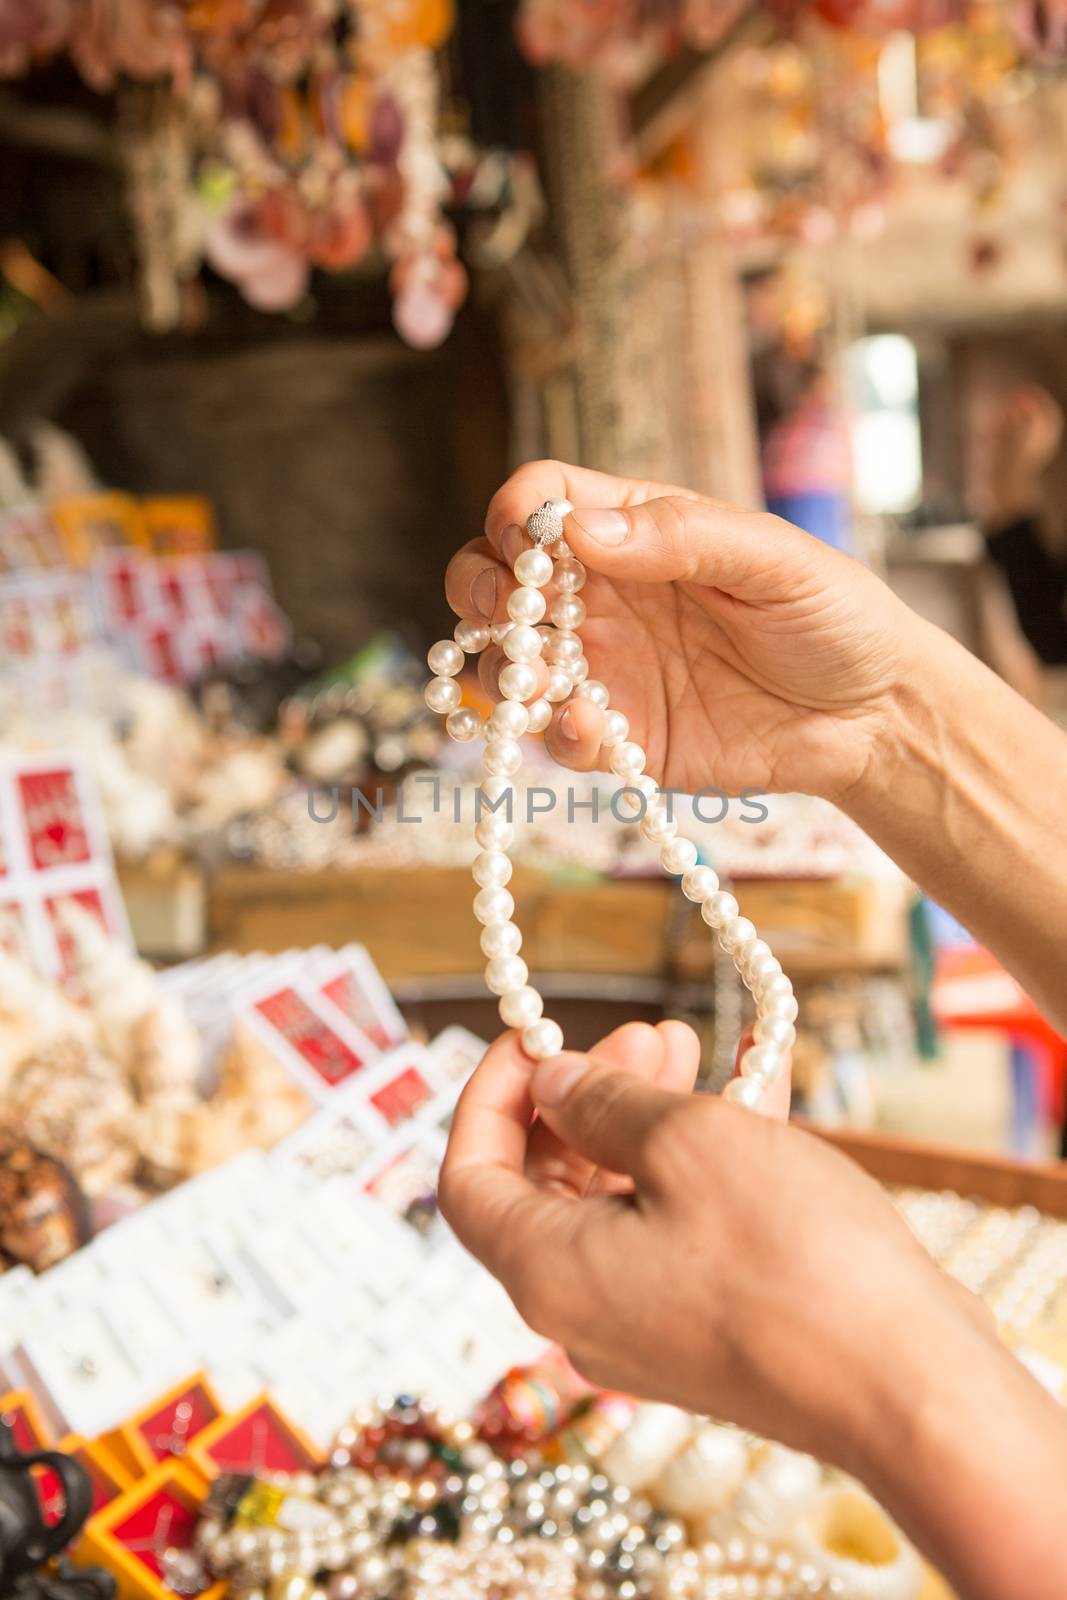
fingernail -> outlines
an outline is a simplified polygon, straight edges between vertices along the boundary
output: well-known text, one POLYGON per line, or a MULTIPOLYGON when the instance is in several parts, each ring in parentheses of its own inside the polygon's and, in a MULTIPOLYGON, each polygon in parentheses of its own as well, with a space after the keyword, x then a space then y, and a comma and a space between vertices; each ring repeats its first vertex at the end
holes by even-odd
POLYGON ((617 545, 625 540, 629 532, 629 520, 623 513, 617 510, 582 509, 573 513, 573 519, 582 530, 600 542, 609 545, 617 545))
POLYGON ((501 537, 501 550, 504 558, 511 567, 515 560, 523 547, 524 541, 523 530, 515 523, 506 527, 501 537))
POLYGON ((571 1054, 541 1063, 536 1069, 531 1082, 531 1094, 536 1105, 551 1108, 561 1104, 589 1069, 590 1064, 587 1057, 571 1054))
POLYGON ((559 729, 563 737, 570 741, 577 742, 580 736, 576 726, 573 711, 569 707, 564 710, 559 719, 559 729))
POLYGON ((497 574, 495 568, 490 567, 482 571, 471 583, 470 592, 471 602, 477 613, 485 620, 491 620, 495 609, 497 590, 497 574))

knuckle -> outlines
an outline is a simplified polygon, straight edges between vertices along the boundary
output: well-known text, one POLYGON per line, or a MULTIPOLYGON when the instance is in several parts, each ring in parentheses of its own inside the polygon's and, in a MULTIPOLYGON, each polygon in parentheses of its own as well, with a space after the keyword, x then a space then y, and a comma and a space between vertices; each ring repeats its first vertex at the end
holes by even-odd
POLYGON ((683 557, 687 556, 691 539, 691 524, 695 509, 694 504, 678 497, 668 496, 650 503, 652 520, 657 540, 665 551, 683 557))

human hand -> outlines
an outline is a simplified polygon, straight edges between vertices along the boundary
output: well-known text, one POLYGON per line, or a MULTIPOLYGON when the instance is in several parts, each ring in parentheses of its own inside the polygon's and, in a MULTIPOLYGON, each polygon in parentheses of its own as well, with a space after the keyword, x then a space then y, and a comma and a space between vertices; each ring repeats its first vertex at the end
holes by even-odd
POLYGON ((618 1030, 587 1056, 567 1052, 531 1070, 512 1033, 494 1043, 464 1092, 455 1118, 439 1190, 443 1212, 462 1241, 500 1278, 530 1325, 564 1345, 576 1366, 595 1383, 729 1419, 857 1471, 861 1444, 892 1431, 886 1392, 900 1380, 892 1365, 897 1328, 912 1336, 917 1318, 929 1330, 942 1317, 971 1315, 961 1290, 938 1271, 879 1188, 844 1157, 809 1134, 709 1097, 689 1095, 698 1056, 695 1036, 681 1023, 634 1025, 618 1030))
MULTIPOLYGON (((781 520, 657 484, 609 476, 546 460, 521 467, 492 499, 484 537, 461 549, 448 567, 447 594, 454 611, 466 619, 505 621, 507 597, 516 586, 509 567, 525 541, 524 520, 546 499, 567 497, 577 508, 566 524, 566 540, 589 574, 582 596, 589 612, 581 633, 593 676, 604 679, 661 784, 692 792, 711 785, 737 794, 746 785, 766 791, 798 790, 842 799, 876 757, 889 725, 893 698, 910 662, 917 619, 872 572, 781 520)), ((555 759, 572 769, 589 770, 599 765, 603 714, 594 703, 577 697, 558 709, 545 738, 555 759)), ((503 652, 493 647, 480 658, 483 681, 494 694, 503 652)))

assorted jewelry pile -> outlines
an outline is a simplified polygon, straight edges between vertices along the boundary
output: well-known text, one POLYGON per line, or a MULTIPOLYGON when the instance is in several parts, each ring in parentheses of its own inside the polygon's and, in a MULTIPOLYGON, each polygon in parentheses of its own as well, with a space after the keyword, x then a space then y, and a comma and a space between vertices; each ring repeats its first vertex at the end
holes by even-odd
POLYGON ((480 1437, 472 1422, 459 1422, 403 1396, 391 1405, 356 1415, 337 1437, 330 1462, 320 1474, 298 1473, 222 1477, 213 1486, 195 1541, 201 1579, 227 1578, 232 1600, 549 1600, 719 1600, 728 1596, 781 1600, 844 1595, 844 1588, 823 1563, 785 1536, 753 1534, 737 1523, 718 1537, 691 1537, 691 1525, 599 1471, 596 1463, 502 1456, 480 1437))
POLYGON ((624 785, 617 802, 628 815, 639 817, 642 834, 658 847, 662 869, 681 878, 682 893, 695 902, 756 1001, 755 1043, 742 1056, 739 1075, 725 1087, 724 1098, 753 1110, 762 1108, 765 1089, 781 1076, 793 1041, 798 1009, 792 986, 771 950, 708 865, 698 864, 698 848, 680 834, 654 780, 645 773, 646 752, 630 738, 627 717, 609 707, 608 688, 590 676, 579 633, 587 611, 580 596, 587 574, 563 538, 564 519, 574 509, 568 500, 549 500, 527 519, 528 544, 516 556, 512 570, 519 586, 507 597, 508 622, 494 625, 460 620, 451 639, 436 642, 427 655, 434 677, 425 690, 426 705, 445 716, 448 735, 462 743, 485 735, 484 777, 476 804, 475 915, 483 927, 480 943, 487 958, 486 983, 499 998, 499 1013, 506 1026, 520 1030, 523 1049, 534 1061, 557 1054, 563 1047, 562 1029, 544 1014, 543 998, 528 981, 528 968, 519 953, 523 935, 513 919, 514 901, 507 888, 513 869, 507 851, 515 835, 510 816, 510 785, 522 767, 522 735, 545 730, 556 706, 573 695, 591 700, 605 711, 604 753, 611 771, 624 785), (498 676, 502 698, 486 721, 474 708, 463 705, 458 677, 466 654, 475 654, 498 643, 508 660, 498 676), (548 684, 541 696, 536 662, 543 657, 548 665, 548 684), (543 591, 553 585, 551 606, 543 591))

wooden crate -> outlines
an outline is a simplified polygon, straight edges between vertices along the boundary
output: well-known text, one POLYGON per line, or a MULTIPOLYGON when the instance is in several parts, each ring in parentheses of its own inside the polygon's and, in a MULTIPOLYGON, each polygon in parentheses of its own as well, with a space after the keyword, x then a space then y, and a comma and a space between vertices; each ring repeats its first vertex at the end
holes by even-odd
POLYGON ((926 1144, 904 1138, 853 1130, 830 1130, 809 1124, 810 1130, 848 1155, 873 1176, 887 1185, 947 1190, 1009 1208, 1031 1206, 1050 1216, 1067 1220, 1067 1163, 1019 1161, 1010 1157, 973 1152, 953 1146, 926 1144))
MULTIPOLYGON (((471 908, 473 893, 469 872, 458 869, 328 871, 304 874, 229 867, 217 873, 208 889, 211 948, 276 950, 321 942, 337 946, 353 940, 365 943, 387 980, 479 975, 485 965, 471 908)), ((532 970, 580 975, 705 978, 711 970, 712 941, 696 907, 683 900, 675 883, 664 879, 568 879, 519 867, 510 882, 524 936, 523 955, 532 970)), ((743 907, 769 939, 794 977, 899 968, 906 955, 906 918, 901 894, 890 901, 882 887, 867 880, 756 881, 742 885, 743 907)))

